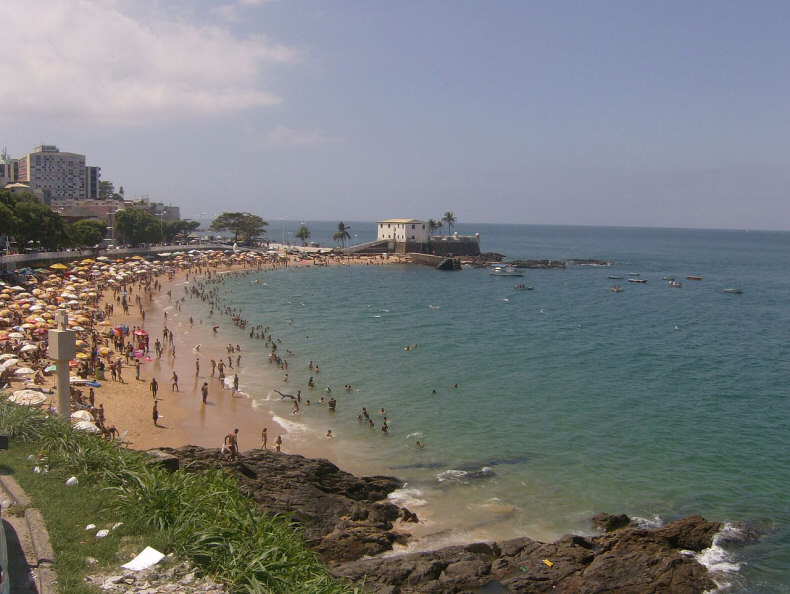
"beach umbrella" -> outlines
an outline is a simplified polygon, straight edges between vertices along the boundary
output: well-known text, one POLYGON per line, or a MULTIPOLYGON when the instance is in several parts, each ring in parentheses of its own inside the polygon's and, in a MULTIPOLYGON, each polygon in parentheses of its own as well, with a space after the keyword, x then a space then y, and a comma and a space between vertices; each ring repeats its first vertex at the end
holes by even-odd
POLYGON ((93 421, 94 419, 91 413, 86 410, 79 410, 71 413, 71 418, 73 419, 85 421, 93 421))
POLYGON ((1 364, 0 365, 0 369, 4 370, 9 368, 18 363, 18 358, 11 358, 6 360, 1 364))
POLYGON ((67 270, 70 268, 66 265, 61 263, 54 263, 56 264, 52 264, 49 268, 55 270, 67 270))
POLYGON ((100 433, 100 430, 93 422, 85 420, 81 420, 74 424, 74 429, 90 433, 100 433))
POLYGON ((38 350, 38 346, 34 344, 27 344, 20 348, 19 352, 21 353, 33 351, 38 350))
POLYGON ((25 335, 17 331, 15 331, 8 334, 7 337, 13 339, 23 339, 25 335))
POLYGON ((25 376, 34 374, 36 372, 32 368, 24 367, 15 370, 14 373, 15 376, 25 376))
POLYGON ((25 389, 16 391, 10 396, 8 400, 13 403, 20 405, 33 406, 39 405, 46 401, 47 397, 43 393, 38 391, 25 389))

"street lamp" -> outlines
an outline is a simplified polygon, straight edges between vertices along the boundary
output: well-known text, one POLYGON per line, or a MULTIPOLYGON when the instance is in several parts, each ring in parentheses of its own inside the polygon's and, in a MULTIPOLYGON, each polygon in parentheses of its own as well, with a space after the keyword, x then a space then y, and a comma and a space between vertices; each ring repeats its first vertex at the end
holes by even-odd
POLYGON ((282 222, 282 237, 281 244, 285 245, 285 225, 287 220, 287 216, 283 217, 279 217, 282 222))

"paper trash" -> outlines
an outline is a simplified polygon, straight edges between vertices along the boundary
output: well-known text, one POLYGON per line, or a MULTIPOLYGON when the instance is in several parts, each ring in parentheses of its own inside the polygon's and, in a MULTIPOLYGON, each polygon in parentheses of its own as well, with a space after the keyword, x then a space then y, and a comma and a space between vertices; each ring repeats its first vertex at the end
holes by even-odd
POLYGON ((134 571, 139 571, 152 566, 159 562, 165 555, 149 546, 148 546, 130 562, 122 566, 122 568, 134 571))
POLYGON ((96 536, 98 538, 102 538, 106 537, 109 533, 109 530, 105 529, 104 529, 97 531, 96 536))
POLYGON ((95 529, 96 527, 96 525, 94 524, 88 524, 85 528, 86 531, 95 529))
POLYGON ((78 480, 76 477, 72 476, 66 481, 66 485, 69 486, 73 486, 78 484, 78 480))

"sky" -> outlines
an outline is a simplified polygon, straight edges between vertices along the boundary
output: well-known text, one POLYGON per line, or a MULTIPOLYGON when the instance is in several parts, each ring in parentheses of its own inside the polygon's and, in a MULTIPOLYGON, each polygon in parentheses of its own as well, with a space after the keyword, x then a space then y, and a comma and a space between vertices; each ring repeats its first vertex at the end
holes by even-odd
POLYGON ((4 5, 3 58, 0 62, 0 146, 16 159, 44 143, 87 156, 87 164, 101 167, 102 180, 124 187, 125 196, 180 206, 183 218, 210 218, 222 212, 252 212, 275 224, 279 220, 372 221, 389 218, 438 219, 451 210, 459 222, 790 230, 790 3, 783 1, 640 1, 294 0, 31 0, 4 5))

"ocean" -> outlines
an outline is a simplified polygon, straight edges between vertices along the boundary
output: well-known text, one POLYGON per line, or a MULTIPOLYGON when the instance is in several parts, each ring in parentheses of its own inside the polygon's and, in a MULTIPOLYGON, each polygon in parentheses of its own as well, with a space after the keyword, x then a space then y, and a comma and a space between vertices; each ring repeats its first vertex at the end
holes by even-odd
MULTIPOLYGON (((503 253, 507 259, 601 259, 612 266, 572 266, 558 270, 526 270, 523 278, 495 277, 482 268, 445 273, 421 266, 342 266, 279 270, 228 278, 219 288, 223 303, 240 311, 250 324, 268 325, 289 365, 287 383, 274 382, 263 341, 250 340, 245 329, 229 328, 229 341, 245 344, 245 364, 240 375, 244 391, 281 420, 290 442, 325 440, 326 455, 344 468, 397 476, 406 482, 395 498, 425 520, 412 547, 425 548, 468 541, 524 535, 547 541, 568 533, 591 533, 590 517, 599 512, 626 513, 651 526, 697 512, 710 520, 747 525, 756 535, 755 542, 718 547, 702 560, 719 572, 719 581, 740 592, 790 591, 790 408, 788 404, 790 301, 790 233, 776 232, 458 224, 459 234, 480 233, 482 251, 503 253), (296 416, 273 389, 296 393, 313 402, 296 416), (317 402, 332 396, 339 401, 336 414, 317 402), (375 427, 357 421, 365 406, 375 427), (670 288, 665 276, 682 281, 682 288, 670 288), (532 286, 531 292, 514 289, 516 281, 532 286), (307 369, 310 361, 321 368, 317 374, 307 369), (727 287, 744 289, 741 294, 726 293, 727 287), (618 293, 608 290, 615 283, 625 289, 618 293), (311 374, 317 387, 306 388, 311 374), (389 431, 380 430, 385 415, 389 431), (329 428, 336 438, 323 438, 329 428)), ((375 238, 375 223, 349 222, 353 244, 375 238)), ((329 245, 337 223, 311 223, 312 240, 329 245)), ((273 223, 269 234, 277 241, 297 228, 273 223)), ((207 305, 192 299, 184 307, 208 319, 207 305)))

